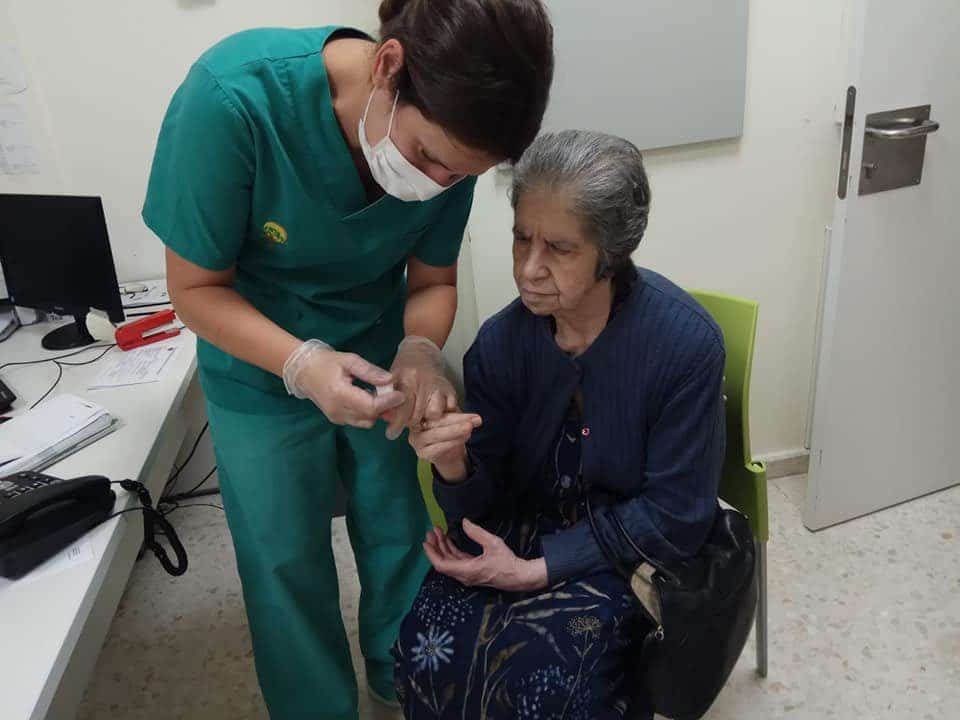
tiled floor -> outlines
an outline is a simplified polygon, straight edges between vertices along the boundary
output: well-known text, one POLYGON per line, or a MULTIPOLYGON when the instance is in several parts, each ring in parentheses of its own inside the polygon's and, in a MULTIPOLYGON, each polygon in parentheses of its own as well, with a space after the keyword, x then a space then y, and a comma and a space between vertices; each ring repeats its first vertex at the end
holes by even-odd
MULTIPOLYGON (((803 528, 800 517, 805 478, 776 480, 770 487, 771 539, 769 547, 770 618, 770 672, 766 681, 755 677, 752 640, 721 697, 707 716, 712 720, 757 720, 770 718, 933 719, 956 717, 960 703, 960 486, 814 535, 803 528)), ((218 510, 200 507, 173 515, 190 554, 191 570, 180 579, 169 578, 152 560, 138 563, 98 663, 79 716, 81 720, 116 718, 143 720, 238 720, 267 717, 257 688, 247 628, 225 521, 218 510)), ((358 668, 362 668, 356 642, 357 580, 342 519, 333 526, 341 586, 341 600, 358 668)), ((362 718, 394 718, 361 693, 362 718)))

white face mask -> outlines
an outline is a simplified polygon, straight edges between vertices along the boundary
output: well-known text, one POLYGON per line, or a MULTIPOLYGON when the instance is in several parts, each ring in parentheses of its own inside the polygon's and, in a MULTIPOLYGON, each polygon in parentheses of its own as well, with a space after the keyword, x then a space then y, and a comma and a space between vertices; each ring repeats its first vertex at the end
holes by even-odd
POLYGON ((375 89, 370 96, 362 119, 359 124, 359 137, 362 150, 374 179, 385 192, 403 201, 426 201, 439 195, 448 188, 433 180, 405 158, 393 142, 390 136, 397 105, 399 93, 395 94, 386 136, 374 146, 370 146, 365 129, 365 123, 375 89))

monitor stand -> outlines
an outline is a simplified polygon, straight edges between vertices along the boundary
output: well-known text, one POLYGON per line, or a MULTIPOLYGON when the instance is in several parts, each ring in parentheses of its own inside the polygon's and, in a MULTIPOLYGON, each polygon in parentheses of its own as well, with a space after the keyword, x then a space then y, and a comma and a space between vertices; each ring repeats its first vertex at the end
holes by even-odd
POLYGON ((89 333, 86 323, 86 313, 74 315, 74 323, 62 326, 50 332, 43 337, 41 343, 43 348, 50 350, 63 350, 83 347, 95 343, 96 339, 89 333))

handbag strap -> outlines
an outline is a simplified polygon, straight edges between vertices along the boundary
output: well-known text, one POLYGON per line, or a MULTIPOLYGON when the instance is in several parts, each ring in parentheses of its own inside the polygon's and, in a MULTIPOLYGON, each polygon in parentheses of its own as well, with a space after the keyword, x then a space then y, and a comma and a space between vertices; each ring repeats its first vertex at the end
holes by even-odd
MULTIPOLYGON (((618 532, 641 560, 673 581, 678 582, 677 576, 658 561, 654 560, 638 546, 625 527, 615 508, 610 506, 609 513, 618 532)), ((586 507, 588 519, 594 536, 597 541, 598 545, 610 564, 629 580, 633 574, 610 548, 598 530, 590 501, 589 485, 586 494, 586 507)))
POLYGON ((673 578, 673 574, 668 570, 658 561, 654 560, 637 545, 623 524, 622 521, 615 508, 611 508, 610 513, 613 517, 613 521, 618 531, 627 543, 640 559, 657 570, 673 578))
POLYGON ((592 532, 601 551, 613 568, 622 575, 627 582, 630 583, 634 572, 630 570, 611 549, 597 527, 590 499, 589 484, 585 493, 586 498, 585 503, 587 516, 592 532))

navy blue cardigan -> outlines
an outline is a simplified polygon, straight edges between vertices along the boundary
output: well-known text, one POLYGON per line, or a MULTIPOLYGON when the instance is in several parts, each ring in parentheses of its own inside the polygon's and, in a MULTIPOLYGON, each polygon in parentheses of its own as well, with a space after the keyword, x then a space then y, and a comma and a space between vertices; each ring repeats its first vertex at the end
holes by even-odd
MULTIPOLYGON (((609 514, 616 512, 638 546, 653 557, 666 561, 697 553, 713 523, 725 442, 722 384, 725 356, 722 333, 707 312, 689 295, 661 275, 639 268, 636 282, 595 342, 580 357, 570 358, 555 343, 550 318, 533 316, 518 299, 485 323, 463 361, 467 411, 482 415, 483 424, 467 442, 472 471, 463 483, 449 484, 436 477, 433 491, 452 528, 458 528, 463 517, 482 523, 496 504, 506 502, 532 483, 544 483, 551 453, 573 395, 579 386, 583 397, 582 469, 585 480, 611 503, 594 509, 599 531, 624 562, 640 561, 616 531, 609 514)), ((551 584, 610 568, 585 518, 568 528, 543 537, 541 542, 551 584)))

